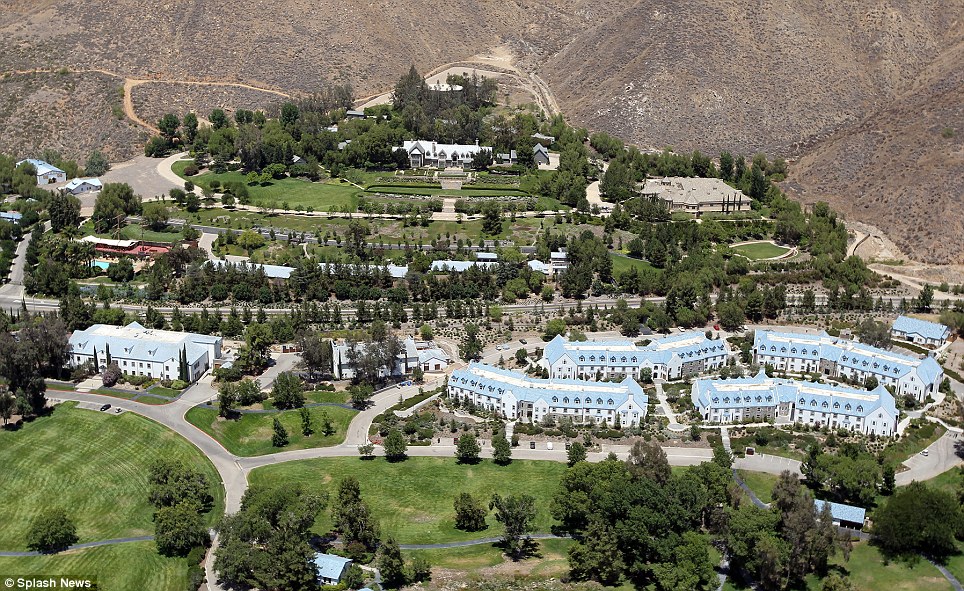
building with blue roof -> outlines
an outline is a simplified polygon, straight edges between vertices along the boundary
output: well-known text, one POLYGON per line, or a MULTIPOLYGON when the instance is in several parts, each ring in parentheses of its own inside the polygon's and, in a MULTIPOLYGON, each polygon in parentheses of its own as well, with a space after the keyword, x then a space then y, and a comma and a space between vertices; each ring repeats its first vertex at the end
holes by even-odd
POLYGON ((938 348, 945 344, 951 333, 950 328, 942 324, 927 321, 902 315, 897 318, 893 324, 891 332, 891 337, 896 340, 906 341, 932 348, 938 348))
POLYGON ((99 192, 102 188, 102 184, 100 180, 96 178, 75 178, 68 182, 62 189, 62 191, 75 195, 92 192, 99 192))
POLYGON ((22 219, 22 215, 20 212, 12 211, 0 211, 0 220, 17 224, 19 224, 22 219))
POLYGON ((769 377, 761 370, 757 375, 745 378, 696 380, 691 388, 691 400, 705 422, 721 424, 772 421, 841 428, 862 433, 888 437, 895 434, 899 417, 894 398, 881 384, 874 391, 860 390, 843 386, 769 377))
POLYGON ((479 363, 471 363, 467 368, 454 371, 448 379, 447 396, 493 412, 509 420, 537 423, 548 417, 559 419, 565 417, 576 423, 593 423, 613 425, 618 421, 621 426, 637 426, 646 417, 648 397, 636 381, 627 376, 620 382, 596 382, 572 379, 537 379, 522 373, 479 363))
POLYGON ((863 383, 870 377, 874 377, 880 385, 892 387, 897 395, 909 395, 922 402, 929 396, 935 395, 943 378, 943 370, 934 358, 926 356, 922 359, 892 352, 854 341, 831 336, 825 332, 814 334, 790 333, 771 331, 755 331, 753 352, 754 362, 762 366, 769 365, 779 372, 795 374, 820 374, 824 376, 863 383))
POLYGON ((126 374, 173 380, 180 379, 181 359, 186 355, 188 368, 188 382, 194 382, 221 357, 222 337, 145 328, 136 321, 124 326, 117 326, 97 324, 83 330, 74 331, 69 339, 68 366, 77 367, 89 362, 95 362, 97 373, 107 368, 109 358, 126 374))
POLYGON ((54 166, 45 161, 37 159, 26 159, 17 162, 17 168, 22 165, 28 163, 34 167, 36 171, 37 184, 40 186, 66 182, 66 172, 54 166))
POLYGON ((317 571, 317 580, 320 585, 336 585, 340 583, 345 571, 353 562, 351 559, 331 554, 315 553, 314 563, 317 571))
POLYGON ((674 380, 716 369, 725 364, 730 352, 726 341, 708 339, 701 331, 690 331, 656 340, 644 346, 639 346, 627 340, 587 341, 570 341, 561 336, 555 337, 545 348, 542 363, 547 367, 552 378, 604 379, 630 377, 639 380, 644 370, 649 370, 653 379, 674 380))
POLYGON ((459 261, 452 260, 437 260, 432 262, 430 270, 434 272, 452 272, 461 273, 466 271, 471 268, 476 267, 484 269, 498 265, 498 262, 487 260, 459 261))
POLYGON ((855 529, 862 529, 865 522, 866 510, 860 507, 844 504, 820 500, 814 500, 815 511, 819 514, 824 510, 825 505, 829 505, 832 521, 835 525, 854 528, 855 529))

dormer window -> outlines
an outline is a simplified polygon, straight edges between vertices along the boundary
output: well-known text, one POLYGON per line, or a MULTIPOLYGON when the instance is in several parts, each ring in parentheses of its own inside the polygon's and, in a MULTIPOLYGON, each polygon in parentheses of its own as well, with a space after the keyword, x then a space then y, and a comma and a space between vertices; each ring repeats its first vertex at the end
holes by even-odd
POLYGON ((614 403, 613 399, 609 399, 607 402, 609 406, 613 406, 614 404, 614 403))
POLYGON ((845 405, 845 411, 849 411, 853 409, 852 408, 851 403, 850 405, 849 403, 845 405))
POLYGON ((829 408, 829 404, 825 401, 821 404, 822 408, 829 408))
POLYGON ((805 404, 805 400, 806 399, 802 398, 799 401, 800 406, 805 404))
POLYGON ((816 401, 815 400, 811 400, 810 402, 810 406, 812 407, 816 407, 817 405, 816 401))
POLYGON ((580 400, 579 398, 575 398, 574 400, 574 404, 580 404, 580 400))
POLYGON ((840 406, 839 402, 835 402, 833 405, 833 408, 836 410, 840 408, 840 406))
POLYGON ((554 403, 558 403, 558 397, 553 396, 552 401, 554 403))
POLYGON ((563 398, 563 403, 565 404, 569 404, 569 400, 568 397, 564 397, 566 398, 563 398))
POLYGON ((712 401, 714 404, 718 404, 719 403, 719 399, 718 397, 714 397, 712 400, 712 401))
POLYGON ((856 410, 858 413, 862 413, 863 412, 863 408, 862 405, 858 405, 856 409, 856 410))
POLYGON ((596 404, 599 406, 602 406, 603 402, 601 398, 597 398, 596 404))

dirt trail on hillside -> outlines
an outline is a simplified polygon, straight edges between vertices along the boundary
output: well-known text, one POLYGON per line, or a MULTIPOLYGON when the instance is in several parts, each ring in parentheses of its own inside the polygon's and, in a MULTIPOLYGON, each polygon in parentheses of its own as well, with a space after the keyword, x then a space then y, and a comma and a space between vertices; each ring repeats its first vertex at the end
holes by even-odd
MULTIPOLYGON (((159 133, 157 127, 149 123, 138 116, 133 104, 132 91, 134 87, 146 84, 158 83, 242 88, 276 95, 283 98, 292 98, 290 94, 274 89, 265 88, 243 83, 216 81, 207 81, 152 78, 131 78, 108 70, 96 68, 86 68, 82 69, 69 69, 69 73, 98 73, 124 80, 123 88, 124 92, 123 103, 123 110, 126 117, 137 125, 155 134, 159 133)), ((17 70, 0 73, 4 76, 11 75, 52 74, 61 71, 61 69, 34 69, 30 70, 17 70)))

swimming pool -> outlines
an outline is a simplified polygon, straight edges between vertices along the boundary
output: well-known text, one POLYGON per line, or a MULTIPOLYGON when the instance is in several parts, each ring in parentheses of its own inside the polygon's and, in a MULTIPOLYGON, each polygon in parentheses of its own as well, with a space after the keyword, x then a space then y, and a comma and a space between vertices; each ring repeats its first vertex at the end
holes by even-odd
POLYGON ((102 270, 106 270, 110 267, 110 262, 106 261, 96 260, 91 261, 91 266, 98 268, 102 270))

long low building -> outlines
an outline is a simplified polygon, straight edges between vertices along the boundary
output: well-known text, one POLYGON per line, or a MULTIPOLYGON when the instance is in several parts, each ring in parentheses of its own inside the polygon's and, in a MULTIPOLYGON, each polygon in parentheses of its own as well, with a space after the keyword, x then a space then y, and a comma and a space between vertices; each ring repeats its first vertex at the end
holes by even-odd
POLYGON ((104 371, 109 361, 116 362, 123 373, 133 375, 173 380, 181 379, 181 360, 186 357, 189 383, 196 381, 221 357, 222 337, 145 328, 136 321, 124 326, 118 326, 97 324, 83 330, 74 331, 69 340, 70 351, 68 364, 72 367, 77 367, 89 362, 95 362, 97 371, 104 371))
POLYGON ((621 382, 597 382, 567 379, 538 379, 519 372, 506 370, 480 363, 471 363, 468 368, 454 371, 448 380, 447 395, 463 402, 470 402, 483 409, 494 412, 509 420, 537 423, 548 417, 557 419, 566 417, 577 423, 616 424, 617 418, 621 426, 637 426, 646 417, 648 397, 637 382, 628 377, 621 382))
POLYGON ((825 376, 864 382, 871 376, 877 379, 879 384, 893 387, 897 395, 910 395, 920 401, 936 394, 943 377, 943 370, 936 360, 929 356, 920 359, 863 344, 855 341, 833 337, 825 332, 815 334, 789 333, 770 331, 755 331, 753 352, 755 364, 770 365, 780 372, 803 374, 818 373, 825 376))
POLYGON ((893 396, 880 384, 873 392, 835 385, 784 379, 770 378, 761 370, 755 377, 724 380, 696 380, 691 391, 691 399, 704 421, 709 423, 726 424, 745 422, 779 421, 846 429, 863 433, 889 437, 895 433, 899 416, 893 396))
POLYGON ((896 340, 902 340, 932 348, 942 347, 947 341, 951 332, 949 327, 945 325, 905 316, 899 316, 892 325, 891 337, 896 340))
POLYGON ((739 190, 728 185, 720 179, 713 178, 681 177, 665 177, 647 180, 642 186, 641 192, 644 197, 664 202, 671 211, 690 213, 698 217, 705 213, 730 213, 750 210, 752 199, 739 190))
POLYGON ((708 339, 703 332, 692 331, 655 340, 644 347, 627 340, 591 341, 571 341, 557 335, 545 348, 543 362, 548 367, 550 378, 590 379, 603 380, 614 378, 631 377, 638 380, 647 368, 650 372, 652 379, 673 380, 695 375, 718 368, 725 364, 730 351, 726 341, 708 339))

